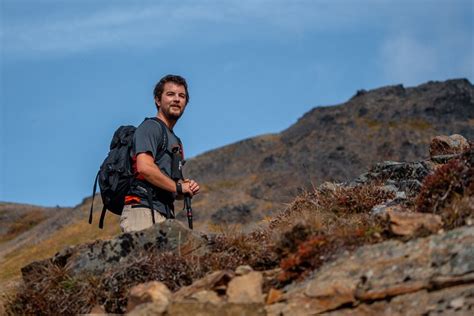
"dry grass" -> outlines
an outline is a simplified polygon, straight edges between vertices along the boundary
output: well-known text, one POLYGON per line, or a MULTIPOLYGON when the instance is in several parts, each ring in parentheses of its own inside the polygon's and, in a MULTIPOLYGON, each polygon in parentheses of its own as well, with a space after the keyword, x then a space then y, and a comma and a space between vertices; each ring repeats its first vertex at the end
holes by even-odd
POLYGON ((0 236, 0 243, 8 241, 13 239, 18 236, 22 233, 34 227, 41 222, 46 219, 46 215, 43 211, 35 210, 30 212, 26 213, 20 218, 11 223, 6 223, 8 226, 8 230, 5 234, 0 236))
POLYGON ((335 187, 331 189, 322 189, 299 196, 287 210, 279 215, 275 220, 269 224, 275 236, 280 236, 274 247, 275 252, 279 255, 281 272, 279 276, 280 286, 296 279, 303 278, 307 272, 312 271, 333 258, 341 251, 354 248, 366 244, 378 242, 389 237, 386 233, 386 224, 380 219, 371 215, 370 212, 373 207, 393 197, 392 193, 381 190, 377 184, 368 184, 363 186, 353 187, 335 187))
POLYGON ((9 303, 5 312, 10 315, 69 315, 81 313, 86 313, 90 311, 90 306, 94 306, 97 300, 98 290, 97 292, 98 279, 94 277, 87 277, 75 278, 71 277, 66 268, 62 268, 52 264, 45 267, 38 267, 35 274, 32 274, 32 279, 27 280, 20 286, 18 294, 9 298, 9 303))
POLYGON ((59 230, 47 239, 35 245, 23 247, 7 254, 2 262, 0 262, 0 284, 19 277, 21 273, 19 269, 34 260, 41 260, 52 256, 56 253, 68 246, 80 244, 100 239, 107 239, 116 236, 119 232, 118 216, 113 215, 109 213, 106 217, 106 224, 103 231, 97 228, 97 223, 89 224, 85 218, 78 221, 59 230))

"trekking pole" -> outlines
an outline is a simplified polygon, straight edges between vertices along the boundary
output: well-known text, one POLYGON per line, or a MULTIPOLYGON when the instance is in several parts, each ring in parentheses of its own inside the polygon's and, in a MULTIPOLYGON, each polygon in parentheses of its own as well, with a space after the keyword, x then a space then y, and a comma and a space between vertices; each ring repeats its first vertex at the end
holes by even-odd
POLYGON ((188 222, 189 229, 193 230, 193 217, 191 203, 191 197, 188 195, 187 194, 184 198, 184 204, 186 209, 188 222))
MULTIPOLYGON (((172 178, 175 182, 180 180, 185 181, 183 174, 183 167, 186 161, 182 157, 179 146, 173 148, 172 171, 172 178)), ((193 229, 193 219, 191 203, 191 196, 185 193, 184 200, 184 209, 186 209, 187 217, 188 221, 188 225, 191 230, 193 229)))

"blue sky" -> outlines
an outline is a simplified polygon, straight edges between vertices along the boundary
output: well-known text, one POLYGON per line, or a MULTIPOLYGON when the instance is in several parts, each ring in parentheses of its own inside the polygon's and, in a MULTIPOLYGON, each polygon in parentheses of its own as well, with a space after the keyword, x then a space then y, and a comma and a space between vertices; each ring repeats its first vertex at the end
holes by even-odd
POLYGON ((188 158, 218 147, 261 134, 279 132, 296 122, 298 118, 315 106, 336 104, 346 101, 359 89, 370 89, 390 84, 416 85, 428 81, 465 77, 474 83, 474 1, 448 0, 398 0, 260 1, 256 0, 184 1, 28 0, 0 0, 0 99, 1 113, 0 200, 50 206, 74 206, 91 194, 94 176, 107 151, 110 139, 117 126, 124 124, 138 125, 146 116, 156 115, 151 92, 157 80, 167 73, 182 74, 188 81, 191 99, 185 114, 175 128, 176 133, 182 138, 188 158))

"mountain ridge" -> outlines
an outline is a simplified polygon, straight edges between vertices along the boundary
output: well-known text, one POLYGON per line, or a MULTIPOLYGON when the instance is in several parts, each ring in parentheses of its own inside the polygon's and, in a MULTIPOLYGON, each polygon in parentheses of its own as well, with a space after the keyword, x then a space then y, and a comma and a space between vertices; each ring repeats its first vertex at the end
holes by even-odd
POLYGON ((428 157, 427 149, 432 137, 439 135, 462 134, 468 139, 474 139, 474 88, 467 79, 453 79, 445 81, 433 81, 414 87, 406 88, 401 85, 382 87, 368 91, 360 90, 348 101, 337 105, 313 108, 298 119, 296 123, 278 133, 268 134, 246 139, 199 155, 189 160, 184 173, 204 184, 203 194, 194 198, 196 205, 196 214, 201 214, 200 220, 213 221, 226 219, 215 215, 233 209, 245 209, 250 212, 249 221, 261 219, 290 202, 293 196, 325 181, 349 181, 368 168, 375 161, 393 160, 398 161, 412 161, 428 157))

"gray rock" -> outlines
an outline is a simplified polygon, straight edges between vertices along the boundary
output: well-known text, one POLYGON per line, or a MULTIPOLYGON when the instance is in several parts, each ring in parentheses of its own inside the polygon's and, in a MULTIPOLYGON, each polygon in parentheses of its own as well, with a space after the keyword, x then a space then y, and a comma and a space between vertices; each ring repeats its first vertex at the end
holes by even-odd
POLYGON ((444 164, 451 160, 452 159, 457 158, 461 156, 460 154, 450 154, 446 155, 440 155, 432 156, 431 159, 434 162, 440 164, 444 164))
POLYGON ((399 192, 399 189, 392 183, 388 183, 390 184, 387 184, 381 187, 382 190, 386 192, 391 192, 395 193, 399 192))
POLYGON ((472 315, 472 311, 474 307, 474 285, 469 284, 467 285, 456 286, 444 289, 432 291, 423 290, 398 296, 389 301, 380 301, 369 304, 361 304, 354 308, 345 308, 322 314, 329 316, 346 316, 385 315, 394 315, 398 316, 411 315, 472 315))
POLYGON ((177 220, 168 220, 145 230, 129 233, 125 233, 112 240, 98 240, 92 243, 67 248, 56 254, 53 258, 42 261, 32 263, 22 268, 23 279, 27 280, 29 274, 37 268, 41 267, 50 262, 59 266, 68 266, 71 275, 82 273, 88 273, 99 274, 112 267, 116 268, 118 264, 125 263, 137 256, 141 252, 156 250, 159 251, 172 251, 183 255, 192 254, 204 254, 207 250, 207 240, 196 232, 190 230, 177 220))
MULTIPOLYGON (((407 295, 419 295, 424 298, 424 293, 431 290, 442 291, 456 291, 456 286, 467 285, 462 294, 454 295, 445 303, 439 302, 433 306, 442 310, 449 307, 449 302, 459 297, 472 298, 474 278, 474 227, 464 227, 447 232, 414 240, 407 243, 396 241, 389 241, 374 245, 362 247, 352 254, 342 256, 334 262, 324 266, 305 282, 293 286, 283 295, 287 305, 283 308, 283 315, 302 315, 336 310, 341 308, 341 314, 344 306, 351 305, 355 306, 362 305, 370 310, 379 306, 381 313, 371 312, 367 314, 392 315, 389 308, 398 308, 396 315, 404 315, 411 312, 410 307, 414 299, 405 299, 407 295), (398 300, 403 301, 406 309, 401 309, 390 303, 398 300)), ((470 308, 472 302, 463 304, 463 308, 470 308)), ((426 301, 434 300, 430 293, 426 301)), ((361 308, 359 315, 363 315, 361 308)), ((458 307, 460 302, 455 302, 458 307)), ((280 304, 277 310, 281 310, 280 304)))

